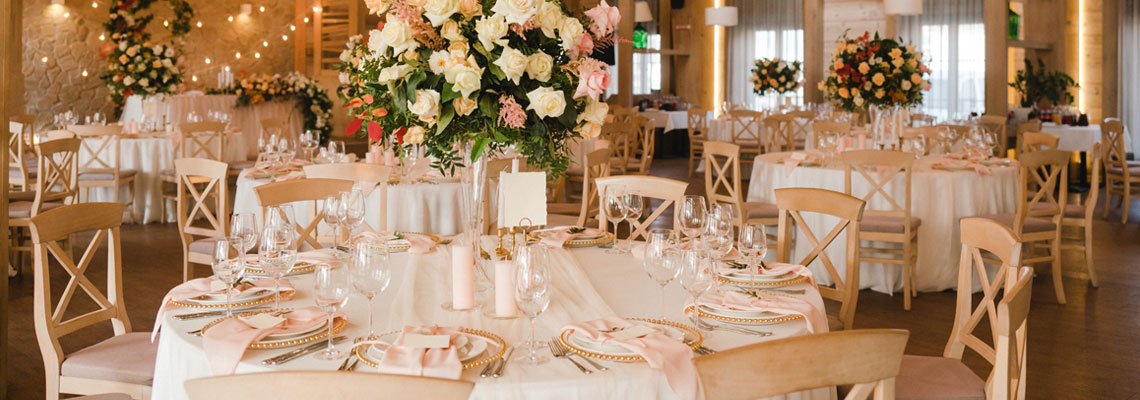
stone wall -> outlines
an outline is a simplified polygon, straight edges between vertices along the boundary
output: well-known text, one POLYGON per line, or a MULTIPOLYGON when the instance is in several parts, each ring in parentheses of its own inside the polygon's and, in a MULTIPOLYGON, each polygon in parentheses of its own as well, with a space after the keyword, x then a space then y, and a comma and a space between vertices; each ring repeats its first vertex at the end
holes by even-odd
MULTIPOLYGON (((83 117, 97 112, 111 113, 114 107, 107 99, 108 92, 98 77, 105 67, 105 61, 98 56, 99 47, 108 41, 100 39, 108 13, 108 0, 94 0, 98 7, 92 7, 92 0, 66 0, 65 5, 52 5, 50 0, 23 0, 23 69, 25 111, 37 115, 37 129, 41 130, 50 125, 54 114, 71 110, 83 117)), ((294 3, 290 1, 267 1, 252 3, 252 14, 240 15, 240 2, 190 0, 196 14, 184 48, 185 90, 200 90, 216 86, 219 67, 228 64, 236 74, 241 71, 285 74, 293 70, 293 36, 290 27, 294 13, 294 3), (196 74, 198 82, 190 80, 196 74)), ((156 15, 149 28, 155 42, 169 41, 169 31, 161 25, 173 16, 168 2, 155 2, 151 10, 156 15)))

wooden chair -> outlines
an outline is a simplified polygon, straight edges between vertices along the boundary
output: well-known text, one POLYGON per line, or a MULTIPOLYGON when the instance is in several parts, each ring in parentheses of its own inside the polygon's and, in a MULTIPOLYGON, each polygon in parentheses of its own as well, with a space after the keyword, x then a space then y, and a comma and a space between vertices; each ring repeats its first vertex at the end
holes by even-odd
POLYGON ((1021 246, 1015 233, 1004 225, 982 218, 965 218, 960 221, 962 243, 955 317, 949 341, 941 357, 917 356, 903 356, 901 372, 897 379, 896 393, 898 399, 1024 399, 1025 390, 1027 314, 1030 304, 1032 269, 1028 267, 1017 267, 1021 246), (961 361, 966 349, 972 350, 993 367, 985 380, 977 375, 961 361), (982 250, 997 256, 1000 265, 991 282, 984 262, 982 250), (975 308, 973 284, 976 278, 980 280, 983 297, 975 308), (984 318, 991 331, 989 337, 984 338, 974 332, 981 326, 984 318), (1003 293, 1001 300, 996 297, 999 292, 1003 293))
POLYGON ((312 201, 313 217, 305 227, 294 221, 295 229, 298 234, 297 239, 298 248, 306 243, 314 249, 319 249, 325 247, 318 240, 319 233, 317 229, 322 222, 324 216, 323 207, 318 207, 318 202, 323 202, 327 197, 351 190, 354 185, 353 181, 341 179, 315 178, 305 178, 307 179, 290 180, 265 184, 254 188, 256 195, 264 213, 265 207, 304 201, 312 201))
POLYGON ((46 141, 35 146, 37 156, 38 178, 34 186, 34 193, 8 203, 8 219, 9 227, 14 228, 13 244, 10 248, 16 259, 15 265, 19 269, 23 264, 20 252, 32 253, 33 247, 24 241, 31 219, 43 212, 56 208, 73 201, 78 189, 78 152, 80 145, 80 139, 71 138, 46 141))
POLYGON ((895 378, 900 372, 900 365, 909 335, 909 331, 894 329, 877 329, 825 333, 784 338, 730 349, 693 359, 701 384, 703 399, 746 400, 774 397, 794 392, 841 385, 854 385, 845 400, 865 399, 874 394, 875 399, 894 399, 895 378))
POLYGON ((232 375, 186 380, 185 387, 190 400, 243 400, 259 398, 269 398, 285 400, 330 399, 353 400, 363 400, 380 398, 457 400, 469 398, 475 384, 469 381, 373 373, 324 371, 283 371, 278 372, 232 375))
POLYGON ((818 188, 782 188, 774 191, 779 211, 778 230, 778 262, 791 263, 792 240, 797 226, 807 242, 813 247, 808 254, 794 263, 807 266, 818 259, 825 268, 835 287, 819 287, 822 298, 840 302, 841 306, 837 316, 828 316, 830 330, 853 329, 853 322, 858 299, 860 266, 859 259, 859 240, 860 225, 865 205, 864 201, 846 194, 818 188), (834 216, 841 220, 820 240, 803 218, 802 212, 808 212, 834 216), (842 276, 826 252, 827 248, 846 230, 846 266, 842 276))
POLYGON ((573 225, 572 226, 584 227, 591 216, 598 215, 598 209, 600 203, 596 179, 610 176, 610 151, 607 147, 593 151, 585 156, 583 169, 584 173, 581 190, 582 195, 581 201, 576 203, 547 203, 547 226, 573 225))
POLYGON ((932 126, 936 125, 937 118, 932 115, 920 113, 911 113, 910 116, 910 125, 913 127, 928 126, 932 126))
POLYGON ((260 136, 267 138, 276 131, 284 132, 284 131, 287 126, 287 121, 279 118, 264 118, 259 121, 261 130, 260 132, 260 136))
MULTIPOLYGON (((220 122, 198 122, 194 123, 184 123, 178 126, 178 133, 180 139, 178 148, 174 150, 174 158, 199 158, 225 162, 224 152, 225 148, 225 124, 220 122)), ((163 185, 168 184, 177 186, 180 180, 174 168, 161 170, 159 174, 163 185)), ((163 198, 163 218, 166 219, 166 201, 171 200, 176 200, 177 194, 164 191, 163 198)))
POLYGON ((774 204, 763 202, 745 202, 741 184, 740 157, 740 146, 731 143, 718 141, 707 141, 705 145, 704 161, 706 165, 705 172, 705 195, 711 206, 720 203, 736 204, 741 213, 740 219, 734 222, 738 226, 744 223, 755 223, 770 226, 778 225, 779 210, 774 204))
POLYGON ((36 337, 44 361, 47 399, 58 400, 61 393, 74 394, 125 393, 136 399, 147 399, 150 395, 157 346, 145 332, 132 333, 131 325, 124 302, 121 261, 120 228, 125 205, 117 203, 84 203, 57 208, 32 217, 29 223, 35 250, 34 304, 33 308, 36 337), (69 354, 64 352, 59 339, 74 332, 109 320, 115 336, 69 354), (86 274, 106 238, 106 292, 101 291, 86 274), (94 237, 77 262, 62 245, 72 233, 95 231, 94 237), (52 264, 58 264, 67 275, 67 283, 58 302, 53 305, 52 285, 53 277, 52 264), (83 311, 91 308, 85 304, 94 303, 96 310, 81 313, 76 310, 68 311, 75 293, 85 292, 90 301, 84 301, 83 311))
MULTIPOLYGON (((650 176, 612 176, 596 178, 596 182, 599 204, 603 204, 607 191, 619 188, 629 191, 639 191, 646 203, 653 203, 655 199, 661 203, 651 210, 647 205, 642 214, 644 219, 640 221, 625 220, 630 224, 630 239, 634 240, 647 237, 652 224, 669 208, 673 209, 672 221, 677 221, 679 208, 675 206, 684 196, 689 183, 672 179, 650 176)), ((607 215, 603 206, 598 214, 599 226, 603 232, 609 232, 607 215)))
MULTIPOLYGON (((609 147, 611 150, 611 160, 610 162, 612 175, 625 175, 628 171, 635 141, 637 137, 637 127, 629 122, 620 123, 615 122, 603 125, 601 137, 609 142, 609 147)), ((570 182, 576 182, 572 178, 570 182)))
POLYGON ((1023 143, 1023 135, 1028 132, 1042 132, 1042 121, 1038 119, 1031 119, 1031 120, 1017 124, 1016 136, 1016 148, 1019 153, 1024 148, 1023 143))
POLYGON ((704 143, 709 140, 709 131, 708 110, 701 108, 691 108, 686 111, 687 115, 687 132, 689 143, 688 176, 691 177, 694 170, 694 161, 699 162, 703 156, 702 152, 704 143))
POLYGON ((1072 204, 1065 203, 1061 223, 1062 227, 1067 226, 1081 228, 1083 231, 1081 239, 1073 240, 1067 243, 1062 235, 1061 250, 1069 249, 1078 250, 1083 253, 1090 282, 1093 287, 1099 287, 1092 256, 1093 248, 1093 228, 1092 219, 1095 207, 1098 201, 1099 187, 1101 179, 1101 143, 1096 143, 1092 153, 1093 158, 1090 165, 1092 169, 1091 188, 1082 202, 1078 193, 1076 203, 1072 204))
POLYGON ((30 191, 35 179, 37 167, 33 147, 34 126, 29 119, 15 116, 9 122, 8 151, 8 185, 19 191, 30 191))
POLYGON ((79 202, 85 202, 91 187, 110 187, 112 192, 112 202, 119 202, 119 186, 128 185, 128 193, 127 204, 133 203, 137 170, 121 168, 120 148, 121 126, 115 125, 74 125, 67 128, 82 138, 80 150, 79 181, 79 202))
POLYGON ((1101 142, 1104 146, 1102 159, 1105 166, 1105 185, 1106 201, 1102 218, 1107 218, 1113 196, 1120 196, 1121 224, 1127 223, 1130 212, 1130 203, 1134 197, 1140 197, 1140 165, 1134 164, 1126 159, 1127 150, 1124 144, 1124 128, 1120 119, 1112 118, 1104 121, 1101 125, 1101 142))
POLYGON ((1052 267, 1053 281, 1058 303, 1066 304, 1063 285, 1060 254, 1061 222, 1067 191, 1067 174, 1070 152, 1053 150, 1043 150, 1022 155, 1017 199, 1022 199, 1018 204, 1016 214, 999 214, 983 216, 1010 228, 1014 232, 1025 247, 1019 265, 1030 265, 1043 262, 1050 262, 1052 267), (1029 254, 1034 245, 1038 245, 1044 250, 1044 254, 1032 257, 1029 254))
POLYGON ((228 232, 229 215, 227 205, 228 194, 227 177, 228 166, 223 162, 201 158, 181 158, 174 160, 177 177, 177 190, 175 196, 178 210, 177 219, 183 250, 183 278, 186 282, 194 277, 193 264, 211 265, 213 249, 216 241, 224 239, 228 232))
POLYGON ((1026 132, 1022 134, 1022 147, 1018 149, 1020 154, 1025 154, 1030 152, 1046 150, 1057 150, 1059 143, 1059 137, 1051 134, 1038 132, 1026 132))
MULTIPOLYGON (((374 227, 366 221, 364 224, 373 231, 379 231, 387 228, 387 198, 389 177, 391 172, 389 167, 381 165, 358 163, 338 163, 334 164, 317 164, 304 166, 303 170, 306 178, 321 178, 350 180, 354 182, 356 186, 362 189, 367 197, 373 190, 378 190, 377 198, 380 212, 378 220, 374 221, 378 225, 374 227)), ((489 208, 489 202, 485 206, 489 208)))
POLYGON ((917 296, 914 268, 917 262, 918 232, 922 220, 911 215, 911 190, 914 155, 906 152, 879 150, 855 150, 843 152, 839 156, 845 168, 845 193, 861 198, 865 202, 870 203, 879 198, 886 204, 880 209, 866 209, 860 223, 859 241, 895 243, 901 245, 903 249, 869 246, 860 248, 860 262, 865 262, 901 265, 903 274, 904 310, 911 310, 911 296, 917 296), (889 185, 901 174, 903 178, 904 193, 901 200, 889 190, 889 185), (855 194, 856 180, 860 189, 869 187, 867 191, 859 190, 860 194, 855 194), (861 178, 855 178, 856 173, 861 178))
POLYGON ((1007 117, 1003 115, 987 115, 979 116, 978 122, 980 127, 990 132, 994 132, 997 134, 999 142, 997 151, 999 152, 998 156, 1002 157, 1006 157, 1007 151, 1009 146, 1008 142, 1007 127, 1007 117))
POLYGON ((817 111, 803 110, 798 111, 790 111, 786 114, 791 117, 791 128, 794 147, 798 149, 804 149, 806 146, 806 142, 811 136, 813 125, 818 117, 817 111))
POLYGON ((763 147, 769 139, 765 132, 765 126, 766 120, 763 113, 745 109, 734 109, 727 114, 731 137, 731 142, 741 147, 741 162, 751 165, 755 157, 765 151, 763 147))
POLYGON ((635 128, 636 140, 635 138, 636 146, 631 146, 636 149, 630 159, 627 165, 628 172, 638 175, 649 175, 655 152, 655 131, 649 118, 641 116, 633 116, 631 119, 635 128))
POLYGON ((796 147, 795 122, 795 118, 789 114, 776 114, 767 117, 764 121, 765 133, 764 132, 765 148, 765 152, 779 152, 794 151, 796 147))
POLYGON ((932 126, 924 126, 922 127, 911 127, 903 128, 901 137, 900 138, 899 148, 902 149, 902 145, 905 141, 913 138, 921 140, 924 145, 924 154, 928 154, 932 152, 934 145, 940 141, 936 127, 932 126))

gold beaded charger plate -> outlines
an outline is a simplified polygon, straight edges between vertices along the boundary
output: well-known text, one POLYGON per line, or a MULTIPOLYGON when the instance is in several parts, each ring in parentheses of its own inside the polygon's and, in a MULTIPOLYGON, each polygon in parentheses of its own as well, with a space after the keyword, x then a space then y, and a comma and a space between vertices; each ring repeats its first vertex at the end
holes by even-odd
MULTIPOLYGON (((613 234, 608 232, 604 232, 599 235, 590 237, 579 237, 568 240, 564 242, 563 247, 566 248, 592 247, 612 242, 616 238, 613 234)), ((543 239, 545 233, 547 234, 555 232, 554 230, 547 230, 545 231, 538 231, 530 233, 529 236, 530 240, 539 241, 543 239)))
MULTIPOLYGON (((210 309, 224 309, 228 307, 224 295, 221 295, 219 300, 214 294, 211 294, 184 300, 179 300, 169 299, 170 303, 178 306, 187 308, 210 309)), ((261 290, 256 294, 243 298, 236 296, 232 299, 229 307, 236 309, 248 307, 273 302, 277 294, 270 290, 261 290)))
MULTIPOLYGON (((326 339, 329 335, 328 326, 328 320, 312 328, 299 332, 269 335, 256 342, 252 343, 247 347, 250 349, 272 349, 290 347, 326 339)), ((230 317, 223 317, 206 324, 201 330, 201 334, 204 336, 209 329, 227 319, 252 316, 257 314, 266 313, 272 313, 282 311, 291 311, 291 309, 276 310, 263 310, 240 313, 236 313, 230 317)), ((338 333, 344 329, 347 323, 346 319, 342 318, 335 322, 333 329, 333 334, 338 333)))
POLYGON ((733 273, 731 274, 718 274, 717 279, 719 282, 742 287, 777 287, 795 284, 802 283, 808 280, 808 276, 791 273, 774 276, 759 274, 761 275, 742 273, 733 273))
MULTIPOLYGON (((388 253, 392 253, 403 252, 407 251, 411 248, 411 244, 405 239, 396 239, 394 236, 390 238, 388 249, 388 253)), ((414 232, 395 232, 404 235, 406 234, 423 236, 429 238, 434 242, 432 247, 437 246, 441 243, 441 238, 434 234, 414 232)), ((350 246, 356 241, 354 240, 347 245, 350 246)))
MULTIPOLYGON (((500 337, 487 331, 465 328, 459 328, 463 335, 457 351, 464 370, 485 365, 501 358, 506 350, 506 342, 500 337), (497 350, 491 349, 490 343, 497 344, 497 350)), ((359 360, 370 367, 377 368, 381 359, 386 351, 386 347, 373 345, 355 347, 354 352, 359 360)), ((402 331, 391 331, 379 335, 380 341, 392 342, 402 331)))
MULTIPOLYGON (((315 271, 317 265, 318 264, 306 261, 299 261, 295 263, 293 268, 283 276, 291 276, 307 274, 315 271)), ((246 274, 250 276, 259 277, 269 277, 269 274, 258 266, 258 261, 255 259, 247 261, 250 263, 246 268, 246 274)))
MULTIPOLYGON (((760 311, 761 312, 722 309, 710 307, 706 305, 701 305, 695 309, 701 318, 708 318, 719 321, 733 324, 748 325, 770 325, 779 324, 803 318, 803 316, 798 314, 782 314, 760 311)), ((690 305, 685 308, 685 313, 690 313, 694 311, 694 307, 690 305)))
MULTIPOLYGON (((628 362, 638 362, 645 361, 643 357, 617 344, 601 343, 591 340, 580 335, 576 335, 574 330, 570 329, 562 331, 557 339, 572 352, 580 355, 609 361, 628 362)), ((700 347, 703 342, 703 335, 696 328, 683 324, 670 321, 644 318, 627 318, 628 321, 652 327, 669 337, 683 342, 693 349, 700 347)))

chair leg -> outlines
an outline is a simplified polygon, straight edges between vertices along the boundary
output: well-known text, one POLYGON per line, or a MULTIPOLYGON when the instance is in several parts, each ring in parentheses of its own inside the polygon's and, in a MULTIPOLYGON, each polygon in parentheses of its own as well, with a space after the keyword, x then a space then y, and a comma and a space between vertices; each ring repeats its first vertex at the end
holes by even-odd
POLYGON ((1059 304, 1066 304, 1066 300, 1063 285, 1063 280, 1061 268, 1060 243, 1060 237, 1059 230, 1054 240, 1051 240, 1050 247, 1050 251, 1052 258, 1052 272, 1056 296, 1059 304))
POLYGON ((693 161, 695 152, 690 146, 690 152, 688 162, 688 177, 691 178, 693 173, 693 161))
POLYGON ((1086 263, 1091 285, 1094 287, 1099 287, 1098 280, 1094 266, 1092 254, 1093 236, 1091 221, 1087 221, 1090 223, 1084 226, 1084 252, 1086 263))
POLYGON ((903 262, 904 300, 904 310, 909 311, 911 307, 912 282, 913 276, 913 265, 911 262, 911 253, 913 250, 909 243, 903 243, 903 262))
POLYGON ((1122 210, 1121 223, 1126 225, 1129 215, 1131 199, 1131 181, 1124 181, 1124 189, 1121 195, 1122 206, 1122 210))

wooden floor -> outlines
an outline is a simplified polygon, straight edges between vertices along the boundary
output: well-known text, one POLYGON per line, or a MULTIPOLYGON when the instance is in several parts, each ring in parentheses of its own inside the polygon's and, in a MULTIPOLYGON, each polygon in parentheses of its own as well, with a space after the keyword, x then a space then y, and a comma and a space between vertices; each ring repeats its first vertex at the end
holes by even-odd
MULTIPOLYGON (((1065 278, 1067 305, 1056 304, 1051 279, 1046 269, 1035 280, 1029 335, 1028 397, 1032 399, 1140 399, 1140 221, 1140 210, 1136 210, 1129 225, 1120 225, 1118 215, 1110 215, 1111 221, 1096 220, 1095 260, 1100 276, 1100 288, 1091 288, 1085 279, 1065 278)), ((125 299, 135 331, 147 332, 153 327, 155 313, 164 293, 181 281, 181 257, 180 242, 173 224, 124 225, 123 235, 125 299)), ((940 355, 946 343, 954 314, 955 292, 919 293, 910 312, 902 310, 902 297, 864 291, 860 295, 855 326, 859 328, 901 328, 911 331, 908 354, 940 355)), ((9 399, 43 399, 43 367, 32 323, 32 276, 28 273, 10 280, 10 310, 9 399)), ((66 338, 64 348, 70 352, 109 336, 111 331, 109 324, 81 331, 66 338)), ((686 179, 685 160, 657 160, 654 165, 655 175, 686 179)), ((1083 266, 1083 257, 1066 254, 1065 264, 1078 270, 1083 266)), ((966 362, 978 372, 986 371, 980 358, 973 354, 966 362)), ((694 176, 688 193, 703 194, 703 181, 694 176)), ((51 283, 57 296, 67 282, 59 278, 51 283)), ((104 281, 105 270, 89 274, 97 285, 104 281)), ((206 267, 200 267, 199 275, 209 274, 206 267)))

